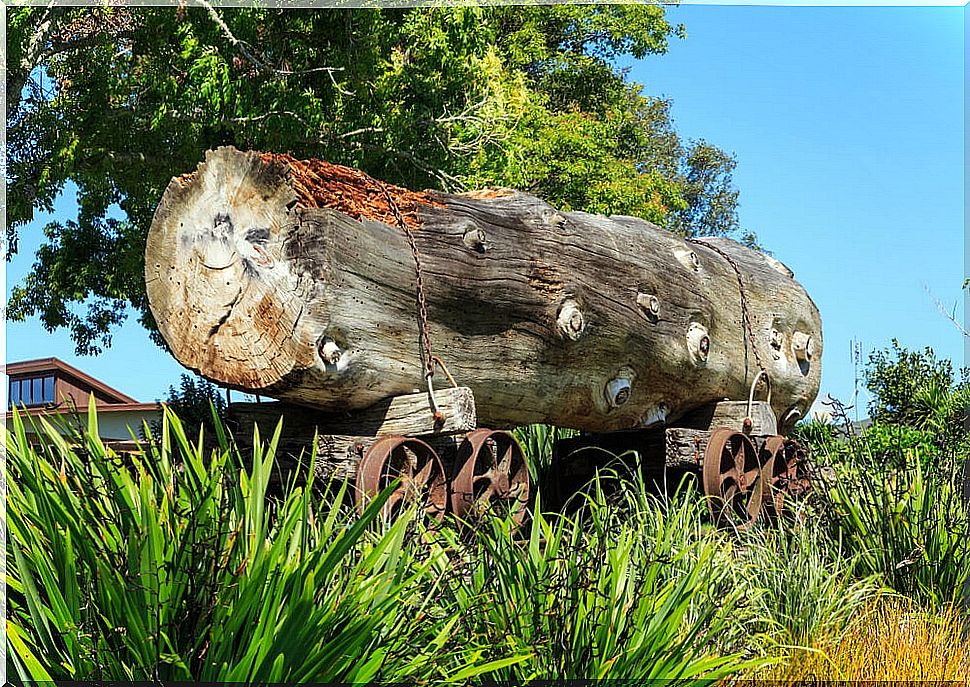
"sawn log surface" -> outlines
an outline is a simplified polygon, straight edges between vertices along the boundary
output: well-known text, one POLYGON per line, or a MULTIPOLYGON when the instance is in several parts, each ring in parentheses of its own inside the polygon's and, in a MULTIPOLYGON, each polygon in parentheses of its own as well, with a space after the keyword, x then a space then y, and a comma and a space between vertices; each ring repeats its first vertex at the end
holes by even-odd
MULTIPOLYGON (((693 409, 725 399, 745 400, 757 369, 756 348, 772 381, 772 406, 783 430, 812 405, 820 383, 821 325, 818 309, 784 264, 723 237, 690 243, 641 219, 561 211, 528 194, 504 190, 455 195, 387 187, 415 238, 422 266, 433 347, 460 385, 472 388, 480 425, 496 427, 542 422, 595 431, 636 428, 670 422, 693 409), (745 334, 737 273, 721 252, 729 256, 741 272, 754 339, 745 334)), ((176 360, 220 384, 335 413, 365 408, 392 396, 422 392, 426 388, 416 301, 415 264, 403 231, 396 225, 380 183, 355 170, 283 156, 221 148, 210 152, 195 172, 172 179, 156 212, 146 247, 146 280, 150 307, 176 360)))

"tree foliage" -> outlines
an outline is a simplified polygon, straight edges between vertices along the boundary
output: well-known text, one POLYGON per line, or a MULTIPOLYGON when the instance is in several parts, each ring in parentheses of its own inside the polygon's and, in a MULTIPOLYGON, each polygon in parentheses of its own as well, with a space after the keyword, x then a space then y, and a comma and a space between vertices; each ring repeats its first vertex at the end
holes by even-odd
POLYGON ((12 290, 7 313, 14 320, 36 315, 47 328, 69 327, 79 352, 91 353, 110 343, 110 334, 132 305, 152 331, 141 269, 144 240, 155 207, 170 177, 194 168, 206 149, 222 145, 287 152, 350 165, 397 184, 451 190, 492 185, 526 189, 563 208, 641 216, 683 234, 726 235, 738 230, 732 156, 705 142, 684 142, 673 128, 669 102, 646 96, 616 65, 619 58, 662 54, 683 29, 669 23, 661 6, 637 5, 318 10, 216 9, 202 1, 198 7, 124 8, 21 7, 8 14, 8 244, 16 253, 18 232, 39 211, 48 211, 69 181, 78 188, 79 211, 75 219, 49 225, 33 271, 12 290), (122 210, 127 221, 110 220, 113 205, 122 210))
POLYGON ((970 378, 966 369, 960 372, 959 378, 955 375, 951 361, 937 358, 932 348, 927 347, 920 351, 912 351, 902 346, 894 338, 889 347, 870 354, 865 376, 866 385, 873 398, 869 407, 870 416, 878 424, 903 426, 930 433, 939 445, 953 447, 957 442, 966 441, 966 428, 970 415, 970 378))
POLYGON ((180 419, 188 435, 193 438, 198 436, 201 428, 205 435, 211 437, 216 435, 213 419, 213 412, 222 420, 226 419, 227 402, 217 386, 203 379, 183 374, 180 375, 179 388, 170 385, 165 401, 167 405, 180 419))

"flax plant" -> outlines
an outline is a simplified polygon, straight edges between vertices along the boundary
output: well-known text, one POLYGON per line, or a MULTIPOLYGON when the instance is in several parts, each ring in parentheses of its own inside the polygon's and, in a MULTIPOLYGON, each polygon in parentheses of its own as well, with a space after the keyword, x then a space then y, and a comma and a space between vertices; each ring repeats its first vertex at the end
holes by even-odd
POLYGON ((479 647, 451 643, 454 613, 439 597, 437 577, 430 574, 442 551, 415 544, 425 534, 413 510, 392 523, 377 522, 386 493, 372 503, 361 516, 315 502, 311 485, 289 484, 274 498, 268 492, 279 428, 266 447, 257 436, 251 462, 245 462, 217 424, 219 448, 206 456, 201 440, 191 444, 176 417, 167 410, 160 436, 148 438, 144 455, 122 459, 99 441, 93 404, 87 432, 66 437, 42 418, 38 425, 39 447, 30 444, 23 418, 15 413, 7 434, 9 551, 7 641, 15 678, 24 683, 59 680, 184 681, 256 683, 407 681, 466 682, 524 657, 506 654, 485 661, 479 647))
POLYGON ((825 512, 834 538, 842 539, 848 554, 858 556, 858 573, 879 575, 890 588, 919 602, 939 607, 956 601, 970 578, 970 520, 961 494, 956 460, 948 469, 946 461, 926 468, 915 450, 903 456, 895 467, 864 456, 829 480, 826 491, 829 507, 825 512))
POLYGON ((843 550, 838 541, 830 541, 823 530, 809 518, 802 522, 793 520, 745 531, 738 539, 737 559, 740 579, 747 588, 759 590, 753 596, 756 634, 768 652, 779 647, 806 646, 821 638, 833 638, 844 632, 853 617, 884 590, 875 576, 856 576, 855 561, 843 550))
POLYGON ((635 527, 623 521, 616 509, 600 499, 592 501, 583 518, 543 514, 538 504, 528 532, 518 532, 511 520, 494 517, 485 521, 470 541, 464 574, 449 581, 450 593, 458 600, 463 619, 458 630, 468 637, 488 637, 488 642, 508 653, 531 652, 530 658, 495 675, 516 683, 536 679, 675 679, 677 684, 709 684, 746 666, 737 655, 719 653, 719 638, 728 631, 738 595, 728 595, 717 604, 696 605, 695 600, 706 596, 712 577, 716 577, 716 545, 706 541, 670 557, 659 555, 635 527))

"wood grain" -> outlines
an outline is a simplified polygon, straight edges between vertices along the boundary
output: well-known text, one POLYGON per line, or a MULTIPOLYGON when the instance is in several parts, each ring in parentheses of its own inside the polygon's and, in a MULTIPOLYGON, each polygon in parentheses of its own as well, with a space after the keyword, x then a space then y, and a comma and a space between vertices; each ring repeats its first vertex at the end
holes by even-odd
MULTIPOLYGON (((818 391, 822 345, 820 316, 809 296, 779 261, 724 238, 703 239, 707 245, 690 243, 641 219, 561 211, 525 193, 449 195, 429 192, 408 206, 424 271, 432 344, 458 381, 472 390, 480 424, 496 427, 542 422, 595 431, 637 428, 672 422, 692 410, 718 401, 746 399, 757 368, 754 352, 756 348, 772 380, 772 409, 782 421, 781 430, 807 412, 818 391), (754 341, 744 334, 737 276, 728 261, 709 245, 730 256, 742 272, 754 341)), ((326 207, 310 207, 293 189, 294 171, 278 159, 222 148, 209 152, 196 172, 172 180, 157 210, 145 249, 148 298, 161 332, 179 362, 218 383, 335 413, 363 409, 389 397, 422 392, 424 385, 414 260, 400 228, 326 207)))

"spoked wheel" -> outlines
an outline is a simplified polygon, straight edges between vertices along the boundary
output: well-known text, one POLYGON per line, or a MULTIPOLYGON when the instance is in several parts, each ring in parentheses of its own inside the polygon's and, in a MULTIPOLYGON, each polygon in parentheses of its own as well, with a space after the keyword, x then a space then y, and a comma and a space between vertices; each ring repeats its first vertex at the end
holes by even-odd
POLYGON ((806 452, 793 440, 776 435, 767 438, 763 447, 763 452, 766 457, 762 473, 769 489, 769 501, 768 505, 776 516, 782 512, 786 497, 798 498, 809 490, 811 485, 806 469, 806 452))
POLYGON ((714 522, 720 527, 733 527, 740 530, 751 527, 757 519, 762 507, 764 496, 764 487, 757 452, 751 440, 745 434, 721 427, 712 432, 705 454, 703 469, 703 483, 714 522))
POLYGON ((356 483, 358 511, 363 512, 369 502, 400 477, 400 482, 386 502, 382 510, 385 517, 394 518, 411 503, 419 503, 429 517, 441 522, 448 506, 448 485, 441 462, 435 451, 425 443, 417 439, 398 436, 381 437, 365 451, 358 467, 356 483))
POLYGON ((530 492, 530 479, 527 464, 522 450, 515 438, 508 432, 485 429, 478 429, 468 433, 458 450, 456 465, 462 466, 452 482, 451 504, 453 513, 459 518, 479 515, 488 508, 503 508, 514 514, 513 518, 517 524, 521 524, 525 518, 530 492))

